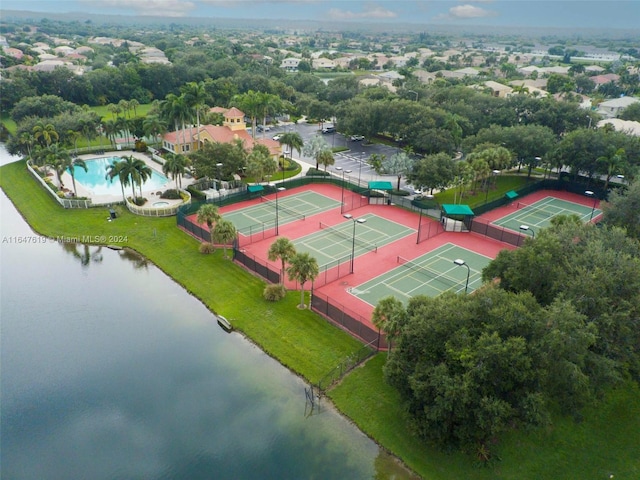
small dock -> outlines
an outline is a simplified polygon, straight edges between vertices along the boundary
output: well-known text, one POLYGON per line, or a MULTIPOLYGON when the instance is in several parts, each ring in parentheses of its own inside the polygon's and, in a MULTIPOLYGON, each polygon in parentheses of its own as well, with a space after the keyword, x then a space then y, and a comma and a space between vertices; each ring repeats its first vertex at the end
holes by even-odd
POLYGON ((218 323, 225 331, 230 332, 233 328, 230 322, 224 317, 220 315, 217 315, 217 321, 218 323))

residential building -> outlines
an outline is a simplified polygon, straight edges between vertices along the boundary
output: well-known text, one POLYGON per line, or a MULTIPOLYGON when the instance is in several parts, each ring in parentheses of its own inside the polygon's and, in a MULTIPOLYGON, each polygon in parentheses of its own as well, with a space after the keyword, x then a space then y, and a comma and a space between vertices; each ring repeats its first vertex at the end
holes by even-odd
POLYGON ((617 117, 624 109, 633 104, 640 102, 640 99, 632 97, 621 97, 614 99, 610 100, 600 103, 598 106, 597 112, 607 118, 613 118, 617 117))
POLYGON ((185 129, 167 133, 162 137, 162 145, 165 150, 178 154, 188 154, 201 148, 207 142, 229 143, 241 139, 246 149, 252 149, 255 144, 261 144, 267 147, 275 161, 279 158, 282 150, 280 143, 269 138, 258 138, 254 140, 246 128, 245 114, 237 108, 224 109, 216 106, 213 111, 223 113, 224 119, 223 125, 201 125, 199 129, 193 126, 185 129))

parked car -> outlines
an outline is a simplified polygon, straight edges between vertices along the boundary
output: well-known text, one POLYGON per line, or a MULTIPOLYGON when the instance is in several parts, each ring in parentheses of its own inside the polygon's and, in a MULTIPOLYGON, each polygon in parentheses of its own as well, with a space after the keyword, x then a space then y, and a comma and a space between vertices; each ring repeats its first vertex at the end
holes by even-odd
POLYGON ((322 129, 322 133, 325 134, 335 133, 336 131, 335 126, 327 126, 322 129))
POLYGON ((277 134, 273 136, 272 139, 276 141, 279 141, 282 136, 282 134, 277 134))
POLYGON ((260 132, 267 132, 271 130, 271 127, 267 125, 263 125, 259 124, 261 125, 257 125, 257 130, 260 132))
POLYGON ((362 135, 351 135, 350 138, 351 141, 362 141, 366 138, 362 135))

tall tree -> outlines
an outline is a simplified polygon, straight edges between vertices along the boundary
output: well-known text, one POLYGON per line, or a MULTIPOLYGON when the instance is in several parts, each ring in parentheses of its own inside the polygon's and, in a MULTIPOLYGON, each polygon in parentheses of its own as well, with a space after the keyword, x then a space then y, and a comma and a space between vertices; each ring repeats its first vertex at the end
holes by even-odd
POLYGON ((382 156, 374 158, 372 154, 372 165, 377 173, 382 175, 387 174, 396 175, 397 179, 397 190, 400 190, 400 183, 402 176, 410 172, 413 165, 413 160, 405 151, 401 151, 389 157, 382 156))
POLYGON ((176 154, 170 152, 165 155, 165 162, 162 168, 164 174, 167 175, 175 181, 176 189, 182 188, 182 182, 181 184, 182 177, 186 171, 187 159, 184 155, 176 154))
POLYGON ((204 204, 198 209, 196 221, 199 224, 206 223, 211 234, 213 235, 213 230, 212 228, 213 224, 221 220, 221 217, 218 210, 217 206, 210 204, 204 204))
POLYGON ((231 104, 237 107, 250 117, 252 126, 252 136, 255 140, 256 126, 256 120, 263 110, 261 93, 251 90, 250 89, 247 93, 235 95, 231 100, 231 104))
POLYGON ((88 172, 88 168, 85 161, 77 157, 71 158, 71 156, 64 166, 69 172, 72 179, 72 182, 74 194, 77 198, 77 194, 75 178, 75 168, 77 167, 81 168, 86 172, 88 172))
POLYGON ((237 237, 238 233, 233 223, 232 222, 221 218, 217 221, 212 233, 212 237, 217 243, 221 243, 223 246, 224 258, 228 258, 226 249, 227 245, 233 242, 237 237))
POLYGON ((380 330, 384 331, 389 344, 389 351, 392 347, 392 343, 398 336, 402 328, 407 323, 407 313, 402 302, 393 296, 389 296, 380 300, 374 309, 372 316, 372 323, 380 330))
POLYGON ((319 161, 321 152, 326 151, 330 151, 331 149, 328 143, 320 136, 316 135, 312 137, 305 143, 302 151, 305 156, 312 157, 315 161, 316 165, 315 168, 318 169, 319 165, 319 161))
POLYGON ((290 158, 292 158, 293 150, 297 150, 299 155, 301 154, 304 144, 303 140, 301 136, 298 132, 286 132, 280 137, 279 141, 282 145, 286 145, 290 153, 290 158))
POLYGON ((204 82, 189 82, 181 88, 181 91, 185 97, 186 103, 196 115, 197 132, 200 132, 200 113, 205 107, 208 96, 204 82))
POLYGON ((58 141, 59 135, 55 128, 53 124, 49 123, 45 124, 39 122, 32 129, 34 137, 36 141, 42 140, 41 144, 47 147, 51 145, 53 141, 58 141))
POLYGON ((284 284, 285 264, 297 253, 294 245, 287 237, 278 237, 270 246, 268 252, 268 258, 271 262, 280 259, 282 265, 281 274, 281 283, 284 284))
POLYGON ((303 309, 305 308, 304 295, 304 285, 309 281, 313 281, 319 273, 319 268, 316 259, 307 252, 300 252, 302 253, 297 253, 290 258, 287 273, 290 280, 296 281, 300 284, 301 294, 301 300, 298 308, 303 309))

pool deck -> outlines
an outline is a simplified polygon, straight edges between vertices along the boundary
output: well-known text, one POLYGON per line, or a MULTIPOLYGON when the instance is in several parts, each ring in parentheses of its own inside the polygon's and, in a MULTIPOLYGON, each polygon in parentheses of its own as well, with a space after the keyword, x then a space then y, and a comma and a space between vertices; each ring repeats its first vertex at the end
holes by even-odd
MULTIPOLYGON (((79 158, 85 161, 108 157, 115 157, 132 156, 143 161, 153 170, 164 176, 161 165, 150 159, 147 154, 130 150, 124 150, 122 151, 106 151, 102 154, 94 154, 80 155, 79 158)), ((76 182, 77 197, 89 197, 94 205, 108 205, 121 202, 123 201, 122 195, 97 195, 77 181, 76 182)), ((149 201, 149 206, 158 201, 166 201, 171 205, 181 201, 161 199, 157 192, 163 190, 170 188, 175 188, 175 182, 169 178, 169 182, 161 189, 142 186, 142 191, 149 201)), ((63 185, 71 191, 73 191, 73 182, 70 174, 65 171, 61 177, 63 185)), ((182 177, 182 182, 183 188, 194 182, 194 179, 182 177)), ((131 192, 131 185, 125 188, 125 195, 131 192)), ((55 175, 52 180, 57 183, 55 175)))

